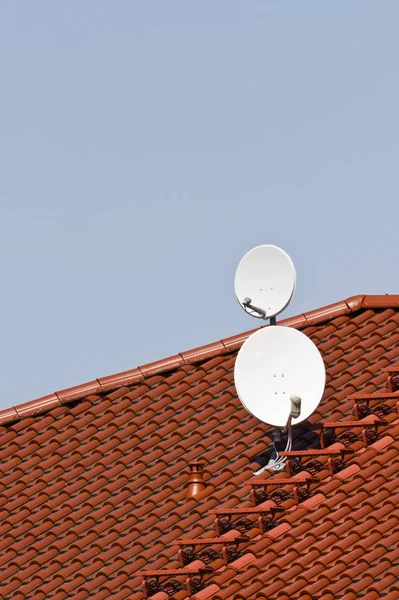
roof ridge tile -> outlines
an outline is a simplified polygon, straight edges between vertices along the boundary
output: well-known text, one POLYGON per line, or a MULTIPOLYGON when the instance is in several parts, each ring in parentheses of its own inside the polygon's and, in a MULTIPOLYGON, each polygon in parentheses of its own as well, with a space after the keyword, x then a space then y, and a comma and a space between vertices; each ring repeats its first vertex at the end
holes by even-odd
POLYGON ((341 316, 347 314, 351 312, 351 310, 345 301, 341 301, 326 306, 324 307, 309 311, 303 314, 306 321, 306 325, 312 325, 321 321, 328 321, 336 317, 341 316))

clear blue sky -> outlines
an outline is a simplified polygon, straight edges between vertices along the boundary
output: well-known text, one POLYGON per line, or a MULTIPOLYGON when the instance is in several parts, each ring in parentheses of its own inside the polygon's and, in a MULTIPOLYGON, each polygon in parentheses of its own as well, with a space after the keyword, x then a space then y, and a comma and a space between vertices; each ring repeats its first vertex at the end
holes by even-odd
POLYGON ((297 293, 285 316, 308 310, 360 293, 399 293, 398 272, 399 241, 398 176, 399 154, 398 1, 222 1, 214 2, 106 0, 25 1, 0 3, 0 124, 1 369, 0 408, 11 406, 57 390, 136 366, 252 328, 260 323, 242 312, 232 292, 235 266, 247 249, 264 242, 282 246, 291 256, 297 268, 297 293))

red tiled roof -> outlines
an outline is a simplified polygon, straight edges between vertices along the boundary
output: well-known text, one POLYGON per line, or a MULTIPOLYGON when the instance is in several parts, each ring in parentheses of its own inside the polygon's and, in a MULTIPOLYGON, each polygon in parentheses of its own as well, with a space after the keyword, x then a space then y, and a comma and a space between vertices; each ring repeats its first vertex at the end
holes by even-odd
POLYGON ((399 598, 398 568, 399 564, 399 486, 396 477, 399 462, 398 369, 393 363, 399 360, 399 296, 359 296, 280 322, 301 329, 318 345, 327 366, 327 383, 322 403, 306 425, 298 425, 293 456, 289 456, 287 473, 253 477, 252 471, 259 466, 255 459, 270 446, 270 429, 249 415, 238 400, 232 379, 236 353, 250 332, 114 376, 104 378, 0 412, 0 541, 0 594, 2 598, 27 599, 142 598, 142 570, 154 600, 193 598, 199 600, 276 598, 313 600, 399 598), (205 463, 205 490, 195 499, 186 500, 189 465, 197 460, 205 463), (323 427, 322 450, 315 449, 315 433, 323 427))

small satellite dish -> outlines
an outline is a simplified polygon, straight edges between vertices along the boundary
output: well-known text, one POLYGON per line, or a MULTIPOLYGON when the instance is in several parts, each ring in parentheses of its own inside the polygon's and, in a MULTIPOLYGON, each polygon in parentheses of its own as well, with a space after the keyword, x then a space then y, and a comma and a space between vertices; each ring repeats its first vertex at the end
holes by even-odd
POLYGON ((243 309, 254 317, 266 319, 275 316, 284 310, 289 303, 295 290, 296 276, 294 264, 288 254, 278 247, 271 245, 261 245, 250 250, 241 260, 237 268, 235 276, 235 292, 238 300, 243 309))
POLYGON ((317 407, 323 395, 325 384, 325 366, 319 351, 313 342, 304 334, 293 328, 278 326, 270 326, 259 330, 250 336, 241 347, 236 360, 234 374, 235 384, 239 398, 244 406, 253 416, 270 425, 278 427, 285 427, 291 411, 291 396, 298 396, 301 400, 300 417, 291 419, 293 425, 302 421, 309 417, 317 407))

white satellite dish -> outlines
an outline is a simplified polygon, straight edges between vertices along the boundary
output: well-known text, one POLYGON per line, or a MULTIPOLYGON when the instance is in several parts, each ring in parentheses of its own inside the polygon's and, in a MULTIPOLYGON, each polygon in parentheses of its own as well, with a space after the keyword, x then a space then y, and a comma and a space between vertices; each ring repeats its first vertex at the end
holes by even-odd
POLYGON ((261 245, 250 250, 241 260, 237 268, 235 278, 235 292, 238 300, 243 309, 251 315, 256 317, 265 319, 273 317, 283 311, 289 303, 295 290, 296 274, 294 265, 288 254, 278 247, 271 245, 261 245))
POLYGON ((301 400, 300 416, 291 420, 293 425, 306 419, 314 412, 322 397, 325 385, 325 366, 319 351, 313 342, 304 334, 293 328, 278 326, 270 326, 259 330, 250 336, 241 347, 236 360, 234 374, 235 384, 239 398, 244 406, 253 416, 270 425, 278 427, 285 427, 290 416, 291 406, 290 396, 298 396, 301 400))

